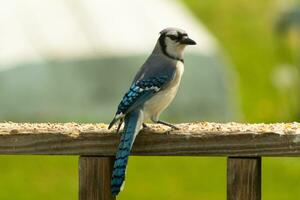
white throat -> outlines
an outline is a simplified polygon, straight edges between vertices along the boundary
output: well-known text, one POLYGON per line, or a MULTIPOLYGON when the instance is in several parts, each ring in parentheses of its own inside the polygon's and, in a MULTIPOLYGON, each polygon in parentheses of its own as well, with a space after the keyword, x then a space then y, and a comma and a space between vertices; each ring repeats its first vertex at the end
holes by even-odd
POLYGON ((170 44, 166 46, 166 53, 172 56, 173 57, 180 59, 183 59, 183 53, 185 46, 186 45, 178 45, 170 44))

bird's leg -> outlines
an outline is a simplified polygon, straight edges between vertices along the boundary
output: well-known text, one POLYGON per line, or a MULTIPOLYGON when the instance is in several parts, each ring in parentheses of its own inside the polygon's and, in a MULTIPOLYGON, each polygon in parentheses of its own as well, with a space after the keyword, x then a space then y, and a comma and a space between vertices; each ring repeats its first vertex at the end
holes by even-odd
POLYGON ((159 120, 158 119, 157 123, 165 125, 171 127, 172 129, 179 130, 179 128, 174 125, 170 123, 159 120))
POLYGON ((116 132, 118 134, 119 133, 119 129, 120 129, 123 122, 123 119, 120 119, 116 132))

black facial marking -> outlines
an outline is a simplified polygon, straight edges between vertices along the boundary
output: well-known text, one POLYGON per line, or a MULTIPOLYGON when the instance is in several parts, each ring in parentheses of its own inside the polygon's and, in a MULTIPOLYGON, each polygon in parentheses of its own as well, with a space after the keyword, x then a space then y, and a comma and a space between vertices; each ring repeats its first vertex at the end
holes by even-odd
POLYGON ((169 39, 176 41, 174 40, 178 41, 178 37, 175 35, 167 35, 167 37, 171 38, 169 39))
POLYGON ((164 54, 167 55, 166 49, 165 38, 166 37, 166 33, 164 33, 160 35, 159 39, 159 43, 164 54))
POLYGON ((184 36, 187 36, 187 34, 185 33, 176 32, 178 33, 178 40, 176 41, 181 41, 184 36))
MULTIPOLYGON (((161 49, 163 53, 163 54, 172 59, 178 60, 182 62, 183 64, 184 60, 173 56, 167 53, 166 48, 165 38, 168 37, 171 39, 173 39, 169 37, 171 36, 175 36, 176 37, 175 39, 176 41, 180 41, 177 36, 173 35, 166 35, 166 33, 162 33, 159 38, 159 42, 161 49)), ((178 35, 179 37, 179 32, 178 35)), ((183 37, 182 35, 181 38, 183 37)))
POLYGON ((174 34, 168 35, 165 36, 168 37, 172 40, 176 42, 180 42, 183 38, 184 37, 188 35, 185 33, 177 32, 177 35, 172 35, 174 34))

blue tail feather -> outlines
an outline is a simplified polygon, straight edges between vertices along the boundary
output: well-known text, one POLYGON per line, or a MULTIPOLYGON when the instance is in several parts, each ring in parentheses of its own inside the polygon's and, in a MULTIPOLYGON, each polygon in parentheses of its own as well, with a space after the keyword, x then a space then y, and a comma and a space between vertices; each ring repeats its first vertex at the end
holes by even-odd
POLYGON ((111 191, 113 195, 117 195, 120 191, 122 186, 125 179, 126 165, 127 167, 128 158, 131 149, 136 136, 138 133, 140 129, 141 125, 143 121, 143 114, 141 110, 137 110, 135 111, 131 111, 133 112, 127 114, 125 118, 125 125, 123 134, 122 134, 120 142, 116 156, 112 175, 111 182, 111 191))

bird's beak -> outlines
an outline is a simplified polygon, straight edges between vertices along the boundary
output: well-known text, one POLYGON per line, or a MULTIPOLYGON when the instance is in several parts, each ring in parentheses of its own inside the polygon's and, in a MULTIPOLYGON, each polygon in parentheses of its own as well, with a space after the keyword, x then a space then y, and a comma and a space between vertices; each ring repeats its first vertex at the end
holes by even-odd
POLYGON ((181 44, 190 45, 196 45, 196 42, 190 38, 188 37, 183 37, 181 41, 180 42, 181 44))

